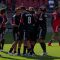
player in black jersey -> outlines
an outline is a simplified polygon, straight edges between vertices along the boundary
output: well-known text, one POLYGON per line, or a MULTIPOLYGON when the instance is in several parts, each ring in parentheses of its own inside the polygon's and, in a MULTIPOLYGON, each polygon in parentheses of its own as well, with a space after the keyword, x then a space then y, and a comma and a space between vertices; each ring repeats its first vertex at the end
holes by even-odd
POLYGON ((46 12, 46 8, 44 7, 42 7, 38 9, 38 16, 37 14, 38 20, 37 18, 38 22, 37 22, 39 25, 38 24, 40 32, 38 33, 40 33, 39 42, 40 43, 43 50, 43 55, 46 55, 46 48, 45 39, 47 30, 46 23, 47 18, 46 20, 47 17, 46 12))
POLYGON ((34 51, 34 47, 36 43, 37 39, 37 33, 36 22, 36 17, 35 19, 36 15, 35 17, 35 12, 33 7, 29 7, 29 13, 33 15, 35 23, 34 22, 33 33, 32 31, 33 37, 31 41, 30 40, 31 48, 31 54, 34 55, 35 54, 34 51))
POLYGON ((21 9, 20 8, 16 8, 16 13, 13 17, 12 22, 13 34, 14 41, 12 46, 9 51, 9 54, 11 54, 14 49, 14 53, 16 53, 17 42, 18 44, 18 55, 20 55, 20 46, 19 33, 19 28, 21 16, 21 9))
POLYGON ((25 10, 25 8, 22 15, 24 26, 24 38, 25 36, 24 41, 24 49, 23 54, 26 54, 26 49, 28 49, 28 54, 31 50, 31 46, 30 41, 32 40, 33 36, 33 30, 35 21, 34 18, 33 14, 32 14, 28 11, 25 10))

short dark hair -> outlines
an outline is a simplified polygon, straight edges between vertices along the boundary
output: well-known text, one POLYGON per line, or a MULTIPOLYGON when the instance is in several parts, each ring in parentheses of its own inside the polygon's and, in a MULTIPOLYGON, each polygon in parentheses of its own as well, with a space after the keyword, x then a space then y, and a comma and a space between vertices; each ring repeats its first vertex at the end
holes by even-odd
POLYGON ((21 6, 21 10, 25 10, 27 9, 23 6, 21 6))

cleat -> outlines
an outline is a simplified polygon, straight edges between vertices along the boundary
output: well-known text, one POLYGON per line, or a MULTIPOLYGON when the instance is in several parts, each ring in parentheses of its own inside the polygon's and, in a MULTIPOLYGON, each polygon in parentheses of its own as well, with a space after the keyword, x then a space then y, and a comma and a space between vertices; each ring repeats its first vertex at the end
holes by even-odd
POLYGON ((51 43, 48 43, 48 46, 52 46, 51 43))
POLYGON ((22 54, 18 53, 17 56, 20 56, 22 54))
POLYGON ((26 52, 24 55, 23 53, 23 56, 27 56, 26 52))
POLYGON ((35 55, 32 53, 27 53, 27 56, 31 56, 31 57, 35 55))
POLYGON ((8 52, 9 55, 13 55, 13 53, 12 52, 8 52))
POLYGON ((0 49, 0 53, 1 52, 4 50, 0 49))
POLYGON ((47 56, 47 53, 46 52, 42 52, 44 53, 40 56, 47 56))

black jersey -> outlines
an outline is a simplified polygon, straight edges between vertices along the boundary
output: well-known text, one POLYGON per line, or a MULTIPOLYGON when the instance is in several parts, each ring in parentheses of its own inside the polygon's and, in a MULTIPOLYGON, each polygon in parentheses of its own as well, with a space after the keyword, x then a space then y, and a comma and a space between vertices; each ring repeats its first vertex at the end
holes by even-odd
POLYGON ((19 25, 21 16, 21 14, 19 15, 14 15, 12 21, 12 25, 14 22, 15 25, 19 25))
POLYGON ((22 15, 22 16, 24 24, 24 28, 29 30, 32 29, 33 29, 35 21, 34 18, 33 14, 32 14, 28 12, 27 12, 22 15))
POLYGON ((37 14, 36 17, 37 21, 37 25, 46 25, 47 18, 46 20, 47 16, 47 14, 45 13, 40 13, 42 14, 37 14))

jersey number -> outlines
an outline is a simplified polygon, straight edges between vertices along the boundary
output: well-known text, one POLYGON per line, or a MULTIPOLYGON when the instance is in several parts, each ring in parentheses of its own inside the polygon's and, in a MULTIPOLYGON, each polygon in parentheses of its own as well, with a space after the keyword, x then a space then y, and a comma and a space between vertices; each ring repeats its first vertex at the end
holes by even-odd
POLYGON ((31 24, 31 17, 28 17, 28 24, 31 24))

